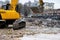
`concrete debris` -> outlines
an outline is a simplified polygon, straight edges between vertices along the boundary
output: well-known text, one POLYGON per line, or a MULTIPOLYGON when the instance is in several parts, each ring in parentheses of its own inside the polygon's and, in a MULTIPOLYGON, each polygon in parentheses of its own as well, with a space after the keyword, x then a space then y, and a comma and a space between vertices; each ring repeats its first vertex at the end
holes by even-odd
POLYGON ((26 19, 26 28, 21 29, 19 30, 7 29, 0 29, 0 39, 3 40, 21 40, 19 39, 25 35, 29 35, 42 34, 56 34, 60 33, 60 20, 56 20, 46 19, 41 19, 29 18, 30 19, 26 19))
POLYGON ((46 27, 59 27, 60 29, 60 21, 58 20, 46 19, 34 19, 34 17, 32 21, 32 19, 26 19, 28 20, 27 23, 29 26, 35 26, 33 25, 37 26, 41 26, 44 25, 46 27), (29 22, 29 20, 30 20, 30 21, 29 22))

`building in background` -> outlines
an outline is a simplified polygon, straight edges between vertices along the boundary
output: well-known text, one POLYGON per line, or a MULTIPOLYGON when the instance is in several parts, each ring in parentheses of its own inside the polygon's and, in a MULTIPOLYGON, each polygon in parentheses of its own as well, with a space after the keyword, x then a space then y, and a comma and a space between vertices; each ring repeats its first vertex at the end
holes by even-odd
POLYGON ((24 4, 27 5, 29 7, 38 7, 39 6, 38 1, 35 1, 33 2, 30 1, 24 4))
POLYGON ((46 2, 44 4, 44 10, 53 9, 54 9, 54 3, 50 3, 46 2))
MULTIPOLYGON (((35 1, 33 2, 30 1, 24 4, 30 7, 39 7, 39 2, 37 1, 35 1)), ((54 3, 52 3, 44 2, 44 10, 53 9, 54 9, 54 3)))

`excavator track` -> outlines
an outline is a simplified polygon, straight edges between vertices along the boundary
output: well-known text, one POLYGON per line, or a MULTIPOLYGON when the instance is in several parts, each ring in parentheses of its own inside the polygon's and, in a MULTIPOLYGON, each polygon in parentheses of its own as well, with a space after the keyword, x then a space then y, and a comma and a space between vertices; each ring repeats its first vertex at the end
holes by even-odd
POLYGON ((20 29, 25 28, 26 24, 23 20, 22 22, 21 22, 14 24, 13 25, 13 29, 16 30, 20 29))
POLYGON ((0 20, 0 28, 5 28, 6 26, 5 21, 4 20, 0 20))

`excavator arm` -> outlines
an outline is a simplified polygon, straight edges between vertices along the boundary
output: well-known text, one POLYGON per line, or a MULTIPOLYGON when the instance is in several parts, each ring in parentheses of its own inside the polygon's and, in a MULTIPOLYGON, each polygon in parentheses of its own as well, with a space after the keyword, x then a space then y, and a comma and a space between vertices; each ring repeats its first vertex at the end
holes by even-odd
POLYGON ((39 0, 40 5, 44 5, 44 4, 43 0, 39 0))
POLYGON ((39 9, 40 13, 43 13, 44 8, 43 4, 44 6, 44 4, 43 0, 39 0, 40 7, 39 5, 40 9, 39 7, 40 11, 39 9))
MULTIPOLYGON (((11 9, 14 10, 15 10, 17 3, 18 5, 18 0, 11 0, 11 7, 12 5, 11 9)), ((39 5, 40 9, 39 7, 41 13, 42 13, 44 9, 44 5, 43 7, 44 3, 43 0, 39 0, 40 7, 39 5)))
POLYGON ((11 5, 11 9, 14 10, 15 10, 17 3, 18 5, 18 0, 11 0, 11 4, 9 5, 11 5))

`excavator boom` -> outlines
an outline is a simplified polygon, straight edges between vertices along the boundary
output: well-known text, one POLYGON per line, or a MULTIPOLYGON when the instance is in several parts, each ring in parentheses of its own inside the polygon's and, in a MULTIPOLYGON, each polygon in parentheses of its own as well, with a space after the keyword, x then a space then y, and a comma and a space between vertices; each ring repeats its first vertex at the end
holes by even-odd
POLYGON ((44 8, 43 4, 44 6, 44 4, 43 0, 39 0, 40 7, 39 5, 40 8, 39 9, 40 13, 43 13, 44 8))
POLYGON ((18 0, 11 0, 11 4, 9 5, 11 5, 11 9, 14 10, 15 10, 17 3, 18 5, 18 0))

